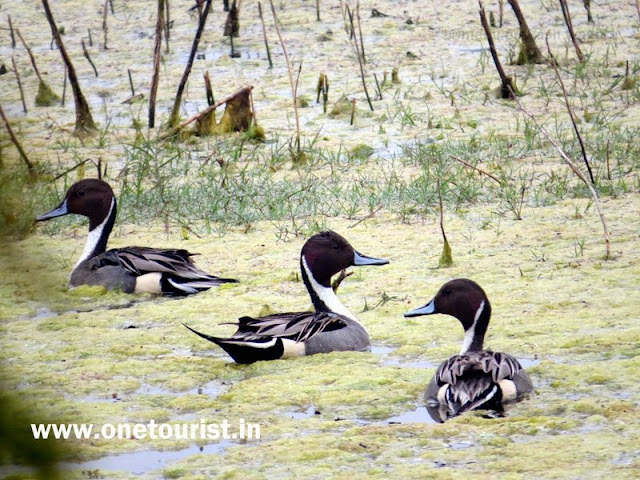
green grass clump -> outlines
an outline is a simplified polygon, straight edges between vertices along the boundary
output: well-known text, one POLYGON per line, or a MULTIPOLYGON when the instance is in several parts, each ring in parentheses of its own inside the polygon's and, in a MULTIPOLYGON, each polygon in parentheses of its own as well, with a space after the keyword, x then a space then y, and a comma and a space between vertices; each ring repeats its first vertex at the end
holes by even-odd
POLYGON ((61 99, 59 95, 58 95, 49 87, 47 83, 42 80, 39 81, 38 92, 35 101, 36 106, 46 107, 48 106, 52 106, 59 103, 61 99))

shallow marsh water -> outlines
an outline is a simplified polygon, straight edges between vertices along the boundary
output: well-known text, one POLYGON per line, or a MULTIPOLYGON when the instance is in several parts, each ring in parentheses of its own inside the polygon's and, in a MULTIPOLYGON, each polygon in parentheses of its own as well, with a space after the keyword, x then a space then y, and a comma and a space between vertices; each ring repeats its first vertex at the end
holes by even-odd
MULTIPOLYGON (((65 459, 63 478, 185 478, 465 478, 473 475, 482 478, 637 478, 640 471, 640 330, 638 311, 640 296, 640 193, 637 186, 626 193, 601 199, 613 238, 613 259, 605 261, 599 219, 588 199, 569 199, 545 206, 524 204, 521 221, 500 212, 496 204, 469 205, 444 216, 455 265, 447 269, 437 269, 442 244, 437 215, 405 221, 383 210, 362 221, 339 217, 322 219, 326 226, 344 234, 360 252, 390 259, 390 266, 358 268, 340 287, 339 296, 367 327, 374 344, 371 352, 333 354, 239 366, 211 344, 189 333, 181 324, 221 336, 234 330, 219 323, 258 313, 266 304, 275 311, 310 308, 310 301, 296 274, 302 237, 279 242, 273 222, 257 221, 248 230, 228 228, 223 235, 185 235, 179 224, 130 224, 122 211, 110 246, 145 245, 181 247, 201 254, 195 261, 205 270, 242 281, 186 299, 134 297, 92 289, 66 290, 67 276, 82 248, 86 226, 78 221, 60 229, 41 227, 27 237, 2 243, 0 254, 0 330, 2 346, 2 385, 19 395, 24 409, 45 409, 49 422, 76 423, 216 422, 241 420, 261 424, 261 440, 204 441, 145 439, 68 441, 74 453, 65 459), (499 419, 468 414, 438 426, 424 420, 421 394, 439 362, 459 350, 462 333, 456 321, 442 316, 406 320, 401 314, 429 300, 445 280, 460 276, 473 278, 486 289, 494 309, 486 347, 507 351, 526 361, 537 391, 499 419)), ((469 138, 497 131, 515 131, 515 109, 485 96, 497 84, 491 64, 483 70, 484 43, 474 2, 360 2, 370 67, 379 74, 399 63, 402 82, 368 113, 353 57, 343 53, 349 49, 337 3, 323 6, 323 23, 316 23, 313 2, 279 3, 284 33, 295 61, 304 60, 300 92, 313 98, 318 72, 329 71, 332 100, 343 94, 358 98, 355 128, 348 127, 348 117, 328 118, 317 105, 302 110, 304 133, 326 148, 350 148, 365 143, 377 149, 371 160, 389 164, 403 152, 397 146, 416 139, 469 138), (368 13, 373 6, 392 16, 373 20, 368 13), (448 127, 428 129, 429 118, 448 127), (458 105, 452 106, 447 92, 458 94, 458 105), (333 40, 311 42, 322 34, 333 40)), ((91 50, 102 76, 95 81, 73 42, 86 28, 75 12, 85 8, 97 43, 100 29, 99 3, 71 2, 53 6, 96 117, 103 127, 113 118, 104 146, 72 137, 73 107, 21 110, 17 89, 1 83, 3 106, 40 163, 70 167, 80 158, 101 156, 110 166, 113 181, 123 163, 123 144, 134 139, 133 120, 146 119, 145 107, 119 105, 128 95, 126 68, 131 68, 139 91, 148 88, 155 12, 146 3, 116 1, 108 51, 91 50)), ((195 63, 183 113, 184 118, 205 106, 198 81, 205 69, 211 70, 217 98, 253 82, 256 112, 268 136, 290 136, 294 126, 286 74, 273 31, 269 33, 276 66, 268 71, 254 3, 247 3, 237 46, 243 58, 231 61, 220 35, 224 18, 217 3, 201 49, 207 60, 195 63)), ((600 2, 593 7, 597 26, 588 26, 578 5, 571 11, 592 55, 611 55, 609 75, 624 73, 621 60, 639 61, 638 25, 630 2, 600 2)), ((48 50, 49 34, 37 1, 2 4, 38 55, 38 62, 54 89, 63 83, 57 52, 48 50)), ((159 117, 167 114, 193 32, 194 18, 174 7, 173 53, 165 57, 159 95, 159 117)), ((558 11, 548 12, 535 1, 521 1, 531 27, 537 29, 553 20, 552 48, 572 58, 558 11)), ((533 86, 522 100, 536 113, 564 112, 560 100, 547 105, 533 86)), ((623 107, 607 101, 601 107, 621 110, 617 122, 632 125, 640 119, 638 104, 623 107)), ((519 78, 549 81, 553 74, 543 66, 514 68, 519 78)), ((539 168, 565 168, 554 158, 541 158, 529 151, 522 161, 536 160, 539 168)), ((515 20, 506 13, 507 24, 497 37, 515 41, 515 20)), ((194 147, 195 157, 207 156, 218 140, 203 140, 194 147)), ((35 92, 33 74, 22 78, 30 95, 35 92)), ((26 73, 28 62, 21 48, 15 52, 26 73)), ((13 53, 3 40, 0 51, 4 58, 13 53)), ((629 183, 637 182, 637 170, 630 169, 629 183)))

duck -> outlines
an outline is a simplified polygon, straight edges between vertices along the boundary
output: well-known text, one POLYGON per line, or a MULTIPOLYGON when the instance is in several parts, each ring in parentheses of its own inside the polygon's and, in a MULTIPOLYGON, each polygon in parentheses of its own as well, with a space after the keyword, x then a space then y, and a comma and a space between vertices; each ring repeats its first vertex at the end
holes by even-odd
POLYGON ((237 283, 235 279, 214 276, 196 267, 191 257, 198 254, 191 253, 183 249, 165 249, 135 246, 106 250, 108 238, 113 228, 117 213, 117 202, 111 186, 103 180, 91 178, 78 181, 69 188, 61 204, 35 219, 39 222, 70 214, 78 214, 89 218, 89 232, 83 252, 72 270, 69 282, 71 288, 83 285, 102 286, 109 290, 119 289, 126 293, 149 293, 168 296, 184 296, 198 293, 224 283, 237 283))
POLYGON ((370 349, 370 338, 364 327, 338 298, 331 285, 331 277, 351 266, 376 266, 389 264, 388 260, 364 255, 355 250, 346 239, 337 233, 329 230, 312 235, 303 245, 300 256, 300 267, 302 278, 309 294, 315 311, 279 313, 258 317, 243 316, 236 322, 226 322, 237 326, 237 330, 231 337, 223 338, 205 334, 185 325, 192 332, 222 348, 237 364, 250 364, 254 362, 340 351, 365 351, 370 349))
POLYGON ((491 315, 491 305, 484 290, 475 282, 469 279, 460 278, 449 281, 443 285, 432 300, 422 307, 407 312, 403 316, 410 317, 438 314, 445 314, 457 318, 463 326, 465 332, 463 344, 460 354, 452 356, 439 366, 424 392, 428 412, 433 419, 440 423, 468 411, 477 409, 491 411, 490 415, 502 416, 506 404, 518 402, 533 390, 533 384, 530 377, 515 357, 510 354, 483 349, 484 338, 488 327, 491 315))

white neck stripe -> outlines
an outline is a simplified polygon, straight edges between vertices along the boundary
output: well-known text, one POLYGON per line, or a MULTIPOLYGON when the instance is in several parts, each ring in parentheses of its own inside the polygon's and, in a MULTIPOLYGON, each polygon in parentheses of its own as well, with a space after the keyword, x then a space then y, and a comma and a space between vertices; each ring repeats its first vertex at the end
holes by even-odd
POLYGON ((311 272, 306 261, 306 259, 303 255, 302 260, 302 264, 310 283, 312 289, 331 312, 345 316, 359 323, 355 317, 340 301, 331 287, 325 287, 317 282, 311 272))
POLYGON ((485 301, 483 300, 480 305, 476 312, 474 317, 474 321, 471 327, 467 330, 466 330, 463 344, 461 354, 465 354, 468 350, 472 344, 475 333, 476 325, 484 309, 485 305, 485 301))
POLYGON ((80 258, 76 264, 74 269, 83 262, 90 258, 102 236, 106 224, 111 216, 113 210, 115 206, 115 198, 113 198, 111 204, 109 211, 102 223, 92 230, 90 230, 87 238, 83 252, 80 258))

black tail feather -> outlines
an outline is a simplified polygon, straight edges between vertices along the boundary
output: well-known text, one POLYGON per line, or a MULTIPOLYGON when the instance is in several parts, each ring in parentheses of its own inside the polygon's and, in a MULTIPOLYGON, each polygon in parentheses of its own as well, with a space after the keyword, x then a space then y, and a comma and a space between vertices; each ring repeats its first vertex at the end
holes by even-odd
MULTIPOLYGON (((203 338, 214 343, 223 349, 237 364, 249 364, 263 360, 273 360, 281 358, 284 352, 284 347, 281 339, 277 338, 274 345, 264 348, 251 346, 250 342, 243 343, 241 339, 215 337, 197 331, 183 323, 183 325, 190 331, 203 338)), ((264 343, 270 342, 273 339, 264 337, 264 343)), ((263 343, 256 339, 253 343, 263 343)))
POLYGON ((223 338, 211 336, 203 333, 199 332, 196 330, 183 323, 183 326, 187 328, 189 330, 202 338, 203 338, 216 344, 217 345, 221 346, 221 342, 225 340, 223 338))

